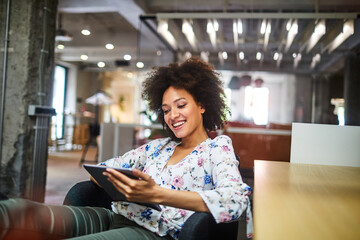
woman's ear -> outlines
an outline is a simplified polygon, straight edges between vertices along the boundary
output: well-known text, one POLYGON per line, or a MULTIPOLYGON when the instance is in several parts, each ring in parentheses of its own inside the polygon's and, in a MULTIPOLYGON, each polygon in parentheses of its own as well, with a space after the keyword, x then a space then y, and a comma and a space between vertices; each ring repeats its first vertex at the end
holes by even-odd
POLYGON ((201 113, 202 115, 205 111, 205 109, 202 105, 201 107, 201 113))

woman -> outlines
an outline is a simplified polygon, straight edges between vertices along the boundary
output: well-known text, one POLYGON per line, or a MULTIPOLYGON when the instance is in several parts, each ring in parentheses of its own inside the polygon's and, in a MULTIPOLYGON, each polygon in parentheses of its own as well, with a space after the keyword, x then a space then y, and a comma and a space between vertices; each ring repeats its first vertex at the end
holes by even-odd
MULTIPOLYGON (((199 59, 190 59, 180 65, 173 64, 155 69, 143 83, 143 97, 148 101, 150 110, 158 112, 158 117, 169 134, 169 138, 156 139, 136 149, 129 151, 121 157, 110 159, 100 164, 111 167, 132 168, 133 173, 142 180, 131 179, 109 167, 105 174, 115 187, 126 196, 129 201, 156 203, 161 205, 162 211, 154 210, 135 203, 123 202, 113 202, 112 206, 113 212, 105 209, 94 209, 102 213, 108 211, 109 218, 101 221, 110 221, 109 227, 98 229, 94 231, 83 231, 88 227, 81 226, 81 233, 76 230, 71 236, 94 233, 83 237, 87 239, 101 237, 108 239, 142 239, 146 237, 150 239, 177 238, 183 224, 195 211, 202 212, 210 212, 218 223, 236 220, 246 209, 247 217, 251 222, 251 215, 249 198, 250 190, 242 181, 238 168, 230 138, 226 136, 219 136, 213 139, 209 138, 207 132, 221 128, 227 112, 222 84, 213 68, 199 59)), ((86 208, 71 207, 82 214, 88 214, 86 208)))

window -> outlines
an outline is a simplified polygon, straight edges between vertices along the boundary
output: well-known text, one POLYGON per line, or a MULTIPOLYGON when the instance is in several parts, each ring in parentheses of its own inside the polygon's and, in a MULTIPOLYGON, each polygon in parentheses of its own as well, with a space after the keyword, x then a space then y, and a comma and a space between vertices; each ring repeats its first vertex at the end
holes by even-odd
POLYGON ((53 91, 52 107, 55 108, 57 115, 52 117, 51 130, 51 138, 52 140, 59 139, 63 138, 64 128, 64 118, 63 111, 64 113, 65 95, 65 89, 67 70, 65 67, 57 65, 55 68, 54 80, 53 91))
POLYGON ((335 106, 335 108, 333 114, 337 115, 338 117, 338 119, 339 125, 344 126, 345 122, 345 114, 344 103, 344 99, 342 98, 332 98, 331 100, 331 104, 335 106))
POLYGON ((244 113, 244 116, 249 119, 253 119, 254 123, 258 125, 266 125, 268 122, 268 115, 269 93, 269 89, 265 87, 256 88, 251 86, 246 86, 245 89, 244 113))

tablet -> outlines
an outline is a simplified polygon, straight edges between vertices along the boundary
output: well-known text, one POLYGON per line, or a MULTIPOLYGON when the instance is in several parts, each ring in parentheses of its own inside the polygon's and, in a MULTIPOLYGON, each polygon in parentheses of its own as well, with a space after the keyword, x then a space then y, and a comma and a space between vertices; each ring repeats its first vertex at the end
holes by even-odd
MULTIPOLYGON (((108 181, 107 176, 103 175, 103 173, 106 169, 111 167, 103 166, 99 165, 83 164, 84 167, 90 174, 102 187, 107 194, 111 197, 113 201, 125 201, 129 202, 123 194, 116 189, 110 181, 108 181)), ((122 173, 130 178, 137 179, 139 179, 138 178, 134 176, 131 169, 116 168, 112 167, 110 168, 112 168, 122 173)), ((156 209, 156 210, 161 211, 161 207, 157 204, 147 203, 141 203, 135 202, 138 204, 156 209)))

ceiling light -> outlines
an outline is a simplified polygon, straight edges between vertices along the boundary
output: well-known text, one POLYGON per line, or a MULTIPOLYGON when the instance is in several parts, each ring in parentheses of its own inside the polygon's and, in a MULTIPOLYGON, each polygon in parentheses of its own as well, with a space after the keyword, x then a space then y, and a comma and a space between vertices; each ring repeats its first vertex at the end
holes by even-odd
POLYGON ((105 63, 101 61, 97 63, 97 66, 100 68, 104 68, 105 67, 105 63))
POLYGON ((123 56, 124 60, 129 61, 132 59, 131 55, 127 54, 126 54, 123 56))
POLYGON ((84 54, 80 56, 81 60, 85 60, 84 61, 88 60, 88 56, 84 54))
POLYGON ((225 65, 224 64, 223 52, 219 51, 221 52, 218 52, 218 57, 221 65, 225 65))
POLYGON ((243 33, 243 27, 242 20, 240 19, 238 19, 238 24, 237 22, 238 28, 238 33, 241 34, 243 33))
POLYGON ((190 21, 184 19, 182 25, 182 31, 186 37, 189 43, 192 47, 193 49, 197 50, 195 34, 194 33, 193 28, 190 21))
POLYGON ((90 35, 91 33, 89 29, 87 28, 85 28, 81 30, 81 33, 86 36, 90 35))
POLYGON ((168 30, 168 24, 167 20, 163 19, 161 20, 159 20, 157 30, 167 41, 175 50, 177 47, 176 41, 174 37, 168 30))
POLYGON ((271 31, 271 24, 270 20, 268 20, 265 33, 264 40, 264 51, 266 51, 268 44, 271 31))
POLYGON ((210 41, 212 45, 215 50, 217 49, 216 40, 216 31, 213 22, 210 20, 208 20, 207 25, 207 32, 209 36, 210 40, 210 41))
POLYGON ((296 58, 297 54, 295 53, 293 53, 292 56, 294 58, 296 58))
POLYGON ((128 78, 132 78, 133 77, 133 73, 132 72, 128 72, 127 75, 128 78))
POLYGON ((233 33, 234 41, 235 49, 239 48, 238 47, 238 24, 236 20, 233 20, 233 33))
POLYGON ((61 29, 57 29, 56 32, 55 41, 66 42, 72 41, 73 38, 71 34, 65 30, 61 29))
POLYGON ((311 36, 309 40, 308 39, 308 44, 306 52, 310 52, 312 49, 324 34, 325 34, 326 30, 325 24, 325 20, 322 20, 318 21, 315 27, 314 31, 311 36))
POLYGON ((279 53, 277 52, 275 52, 273 56, 273 58, 276 62, 279 58, 279 53))
POLYGON ((217 20, 215 18, 214 23, 214 30, 217 31, 219 30, 219 24, 217 20))
POLYGON ((239 54, 239 56, 240 60, 244 60, 245 54, 244 56, 244 52, 241 51, 239 54))
POLYGON ((191 26, 190 22, 184 19, 182 25, 182 32, 185 34, 190 33, 188 32, 193 32, 192 26, 191 26))
POLYGON ((325 52, 327 49, 329 54, 330 53, 335 49, 341 45, 345 40, 353 34, 354 34, 354 20, 349 20, 344 23, 342 32, 340 32, 338 36, 329 44, 325 47, 323 48, 322 52, 325 52))
POLYGON ((294 59, 294 69, 296 69, 302 57, 301 53, 299 53, 296 55, 295 53, 296 57, 294 59))
POLYGON ((61 50, 65 48, 66 47, 62 44, 58 44, 57 47, 57 48, 61 50))
POLYGON ((277 63, 276 64, 279 69, 283 56, 283 54, 282 53, 278 53, 277 59, 275 59, 275 55, 274 54, 274 59, 277 63))
POLYGON ((215 30, 213 24, 210 20, 208 20, 207 25, 207 33, 210 34, 211 32, 215 32, 215 30))
POLYGON ((159 50, 156 52, 157 56, 161 56, 162 54, 163 53, 159 50))
POLYGON ((200 55, 201 59, 205 61, 205 62, 209 62, 209 57, 210 53, 208 52, 201 51, 200 55))
POLYGON ((319 21, 318 24, 316 24, 314 31, 314 33, 323 35, 324 33, 325 35, 326 29, 325 24, 325 20, 321 20, 323 21, 319 21))
POLYGON ((271 21, 269 20, 267 24, 266 31, 267 34, 270 34, 271 32, 271 21))
POLYGON ((238 34, 237 26, 237 22, 235 19, 233 22, 233 32, 234 34, 238 34))
POLYGON ((262 55, 261 52, 257 52, 256 54, 256 58, 257 60, 261 60, 262 55))
POLYGON ((260 32, 263 36, 265 34, 266 28, 266 21, 264 18, 261 24, 260 32))
POLYGON ((139 68, 143 68, 144 67, 144 63, 140 61, 136 63, 136 67, 139 68))
POLYGON ((63 29, 62 28, 62 14, 59 14, 58 25, 58 27, 55 34, 55 41, 65 42, 72 41, 73 37, 70 33, 63 29))
POLYGON ((291 23, 292 21, 293 20, 289 19, 286 25, 286 30, 289 31, 290 31, 291 27, 291 23))
MULTIPOLYGON (((297 19, 293 21, 288 31, 287 39, 286 42, 285 51, 286 53, 289 49, 295 37, 298 32, 298 23, 297 19)), ((288 23, 287 26, 288 28, 288 23)))
POLYGON ((321 58, 320 54, 318 53, 312 58, 311 67, 311 68, 315 68, 315 66, 318 65, 316 64, 320 62, 321 58))
POLYGON ((228 59, 228 55, 226 51, 224 51, 223 53, 222 51, 222 56, 224 60, 228 59))
POLYGON ((110 43, 109 43, 105 45, 106 49, 110 50, 114 49, 114 45, 110 43))
POLYGON ((184 55, 186 59, 188 59, 192 57, 192 54, 188 51, 184 53, 186 54, 184 55))

